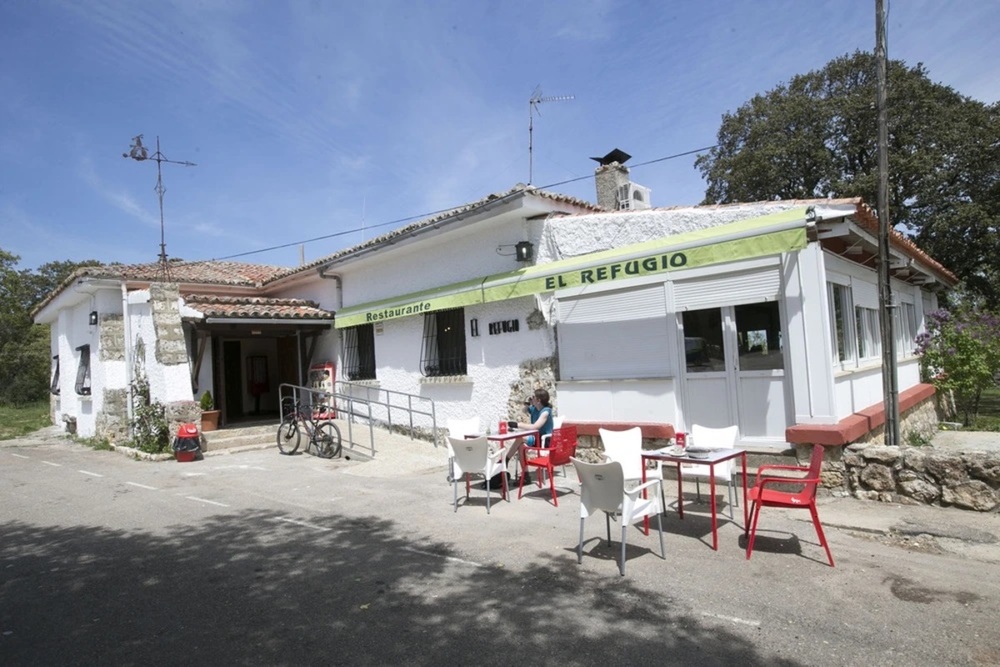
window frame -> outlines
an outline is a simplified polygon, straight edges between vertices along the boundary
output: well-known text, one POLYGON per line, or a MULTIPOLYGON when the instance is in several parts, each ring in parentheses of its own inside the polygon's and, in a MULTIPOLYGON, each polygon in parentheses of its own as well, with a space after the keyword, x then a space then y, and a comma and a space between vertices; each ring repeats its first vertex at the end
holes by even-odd
POLYGON ((60 383, 60 359, 58 354, 53 356, 52 359, 54 363, 49 389, 51 394, 58 396, 61 392, 60 383))
POLYGON ((832 347, 831 352, 833 365, 843 368, 855 365, 857 361, 857 346, 855 326, 855 317, 847 317, 848 313, 854 314, 852 290, 850 285, 837 282, 828 282, 828 308, 832 347), (842 338, 838 336, 838 324, 841 331, 842 338))
POLYGON ((857 330, 856 343, 857 356, 859 363, 868 362, 881 359, 881 333, 879 323, 879 310, 862 306, 855 306, 855 323, 857 330))
POLYGON ((376 380, 376 362, 373 323, 364 323, 359 325, 348 327, 343 330, 343 366, 342 375, 349 381, 376 380))
POLYGON ((80 353, 75 388, 77 395, 84 396, 90 396, 92 388, 91 385, 91 372, 90 363, 91 357, 89 344, 85 344, 76 348, 76 351, 80 353))
POLYGON ((896 312, 897 316, 896 323, 896 331, 897 357, 902 358, 913 356, 915 355, 917 327, 916 322, 916 311, 914 303, 904 301, 899 303, 896 312))
POLYGON ((467 351, 464 308, 456 308, 425 313, 420 363, 420 372, 425 377, 463 376, 467 374, 467 351))

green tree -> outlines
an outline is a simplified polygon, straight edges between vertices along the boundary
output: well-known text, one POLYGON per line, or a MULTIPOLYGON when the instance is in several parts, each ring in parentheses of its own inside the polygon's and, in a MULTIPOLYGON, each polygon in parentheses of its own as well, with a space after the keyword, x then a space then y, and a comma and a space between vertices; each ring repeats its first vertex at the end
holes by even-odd
MULTIPOLYGON (((910 68, 900 61, 888 62, 889 181, 889 211, 892 223, 914 236, 919 245, 958 276, 992 308, 1000 307, 1000 273, 994 260, 1000 247, 1000 107, 969 99, 946 86, 931 81, 922 63, 910 68)), ((873 207, 877 201, 877 129, 875 57, 870 53, 858 52, 832 60, 822 69, 793 77, 790 82, 752 98, 735 112, 723 115, 717 146, 698 158, 695 164, 707 181, 705 204, 784 199, 860 196, 873 207)))
POLYGON ((925 380, 932 381, 938 388, 954 397, 955 407, 965 425, 971 425, 977 418, 983 391, 996 385, 995 379, 1000 371, 1000 317, 993 313, 982 311, 966 304, 951 310, 939 310, 928 314, 926 331, 917 336, 917 351, 921 358, 921 370, 925 380))
POLYGON ((82 262, 52 262, 42 265, 37 272, 17 269, 18 256, 0 249, 0 404, 19 404, 43 399, 48 393, 50 363, 49 328, 32 325, 31 311, 49 293, 58 286, 78 267, 99 264, 93 260, 82 262))

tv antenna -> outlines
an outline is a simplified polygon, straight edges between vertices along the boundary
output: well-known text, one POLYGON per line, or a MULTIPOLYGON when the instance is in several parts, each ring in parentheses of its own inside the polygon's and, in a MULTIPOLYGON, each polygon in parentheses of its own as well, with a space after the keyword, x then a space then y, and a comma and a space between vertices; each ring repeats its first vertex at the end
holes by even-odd
POLYGON ((194 162, 171 160, 166 158, 160 151, 160 141, 158 135, 156 141, 156 150, 153 155, 149 155, 148 149, 142 144, 143 134, 133 137, 129 152, 121 154, 123 158, 131 158, 140 162, 150 159, 157 163, 157 183, 154 190, 158 195, 160 220, 161 239, 160 244, 159 264, 162 280, 170 280, 170 274, 165 247, 164 217, 163 208, 163 199, 166 189, 162 182, 161 163, 177 164, 183 166, 196 166, 194 162))
POLYGON ((540 83, 533 92, 529 101, 529 175, 528 184, 532 184, 533 174, 533 118, 535 113, 541 114, 537 106, 544 102, 549 102, 566 101, 575 99, 574 95, 552 96, 543 96, 540 83))

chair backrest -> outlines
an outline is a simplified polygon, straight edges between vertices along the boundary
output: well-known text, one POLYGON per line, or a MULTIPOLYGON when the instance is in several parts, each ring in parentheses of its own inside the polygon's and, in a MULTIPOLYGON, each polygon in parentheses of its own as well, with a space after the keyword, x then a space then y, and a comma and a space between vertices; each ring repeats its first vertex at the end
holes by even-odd
POLYGON ((738 436, 738 426, 735 425, 723 428, 712 428, 694 424, 691 431, 692 441, 690 444, 699 447, 704 447, 710 449, 735 449, 738 436))
MULTIPOLYGON (((814 445, 812 450, 807 478, 819 480, 825 451, 824 445, 814 445)), ((805 484, 802 490, 797 493, 793 494, 800 503, 807 504, 815 497, 818 486, 818 481, 805 484)))
POLYGON ((621 507, 624 497, 624 482, 625 478, 621 464, 614 461, 607 463, 593 464, 587 463, 573 457, 571 460, 577 472, 581 485, 581 517, 587 517, 595 511, 616 512, 621 507))
POLYGON ((462 439, 468 436, 476 436, 482 433, 480 426, 480 418, 477 416, 464 419, 448 418, 447 425, 450 437, 462 439))
POLYGON ((456 476, 460 474, 484 471, 487 466, 487 461, 489 453, 489 440, 484 436, 469 439, 463 438, 457 438, 449 436, 449 442, 453 451, 455 472, 456 476))
POLYGON ((640 427, 636 427, 623 431, 615 431, 604 429, 598 429, 606 457, 612 461, 620 463, 622 467, 625 479, 642 479, 642 436, 640 427))
POLYGON ((571 457, 575 456, 576 450, 578 443, 578 435, 576 426, 564 426, 553 430, 548 453, 551 465, 555 466, 569 463, 571 457))

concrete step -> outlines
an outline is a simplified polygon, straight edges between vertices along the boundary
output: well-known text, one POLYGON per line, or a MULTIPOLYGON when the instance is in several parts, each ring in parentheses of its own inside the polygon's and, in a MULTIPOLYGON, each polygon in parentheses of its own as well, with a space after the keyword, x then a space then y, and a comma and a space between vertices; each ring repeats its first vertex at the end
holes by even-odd
POLYGON ((267 445, 276 446, 276 434, 278 426, 277 420, 270 423, 258 423, 253 425, 229 427, 203 433, 203 451, 214 451, 254 445, 267 445))

